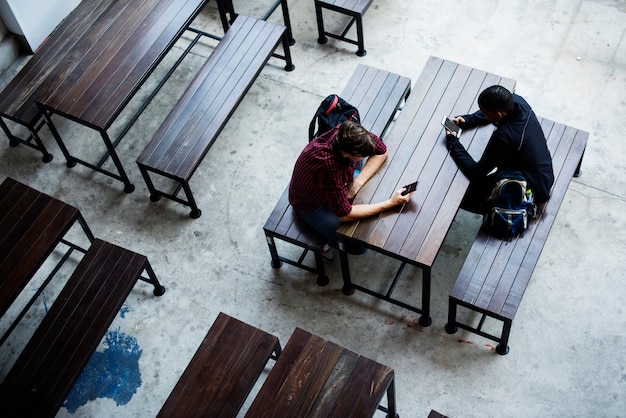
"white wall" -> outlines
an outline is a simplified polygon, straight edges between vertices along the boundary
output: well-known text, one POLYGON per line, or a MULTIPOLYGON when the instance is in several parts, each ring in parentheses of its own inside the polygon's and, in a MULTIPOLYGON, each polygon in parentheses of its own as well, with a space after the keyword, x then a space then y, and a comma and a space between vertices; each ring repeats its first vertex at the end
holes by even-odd
POLYGON ((0 0, 0 17, 9 31, 21 36, 25 40, 32 51, 36 50, 56 27, 80 2, 80 0, 0 0))

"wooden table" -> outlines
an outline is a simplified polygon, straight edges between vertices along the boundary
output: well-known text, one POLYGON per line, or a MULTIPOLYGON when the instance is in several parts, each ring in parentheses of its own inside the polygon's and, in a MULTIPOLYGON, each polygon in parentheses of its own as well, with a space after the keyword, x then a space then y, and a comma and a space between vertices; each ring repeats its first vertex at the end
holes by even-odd
POLYGON ((388 413, 388 417, 396 417, 394 374, 392 369, 301 329, 296 328, 246 414, 250 418, 272 417, 309 418, 317 417, 322 418, 370 417, 379 409, 388 413), (387 394, 387 407, 380 406, 381 400, 387 394))
POLYGON ((38 53, 54 56, 53 66, 33 97, 50 128, 70 167, 79 163, 123 182, 127 193, 134 190, 115 150, 116 146, 132 125, 147 103, 137 113, 116 139, 112 140, 107 131, 160 62, 204 6, 208 0, 147 0, 143 1, 85 0, 75 9, 53 33, 38 53), (95 130, 101 135, 107 150, 98 163, 87 162, 73 155, 53 122, 53 115, 57 115, 95 130), (109 156, 113 161, 116 171, 108 171, 102 166, 109 156))
POLYGON ((74 250, 86 253, 85 249, 65 238, 68 231, 77 223, 81 226, 89 241, 93 241, 94 237, 78 209, 34 189, 11 178, 6 178, 0 186, 0 317, 3 316, 55 248, 61 243, 68 247, 59 261, 6 332, 0 339, 0 345, 3 343, 64 262, 74 250))
MULTIPOLYGON (((488 86, 500 84, 511 90, 515 88, 515 81, 432 56, 424 68, 395 124, 385 138, 389 154, 388 159, 375 176, 364 186, 355 199, 355 203, 367 203, 387 200, 393 192, 418 179, 419 184, 410 202, 405 205, 364 220, 342 224, 338 230, 339 242, 352 242, 400 261, 401 265, 395 277, 390 279, 389 290, 384 294, 352 282, 347 253, 340 251, 344 283, 343 294, 351 294, 357 289, 420 314, 419 325, 426 326, 431 324, 430 305, 431 269, 458 209, 469 182, 448 154, 441 122, 443 116, 465 114, 478 110, 476 100, 479 93, 488 86), (406 264, 414 265, 422 270, 421 308, 391 296, 406 264)), ((462 133, 461 141, 476 158, 481 155, 493 130, 492 125, 462 133)))

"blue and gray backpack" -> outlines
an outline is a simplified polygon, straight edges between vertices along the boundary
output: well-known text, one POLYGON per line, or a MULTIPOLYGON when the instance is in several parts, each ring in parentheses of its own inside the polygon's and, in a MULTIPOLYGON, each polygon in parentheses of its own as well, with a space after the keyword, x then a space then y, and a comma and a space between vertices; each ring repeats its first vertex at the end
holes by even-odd
POLYGON ((490 210, 485 216, 484 221, 491 234, 498 238, 506 240, 510 240, 521 235, 528 228, 528 222, 536 217, 537 211, 537 207, 534 201, 532 192, 527 186, 527 182, 521 172, 517 171, 503 171, 497 175, 497 180, 489 200, 490 204, 490 210))

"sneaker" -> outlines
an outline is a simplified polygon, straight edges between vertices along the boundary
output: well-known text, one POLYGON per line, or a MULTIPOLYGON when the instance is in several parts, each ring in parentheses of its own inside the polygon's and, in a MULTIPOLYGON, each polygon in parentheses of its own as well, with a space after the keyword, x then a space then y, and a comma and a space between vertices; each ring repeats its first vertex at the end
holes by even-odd
POLYGON ((331 247, 327 244, 325 244, 322 249, 322 258, 326 261, 330 261, 334 259, 334 254, 331 247))

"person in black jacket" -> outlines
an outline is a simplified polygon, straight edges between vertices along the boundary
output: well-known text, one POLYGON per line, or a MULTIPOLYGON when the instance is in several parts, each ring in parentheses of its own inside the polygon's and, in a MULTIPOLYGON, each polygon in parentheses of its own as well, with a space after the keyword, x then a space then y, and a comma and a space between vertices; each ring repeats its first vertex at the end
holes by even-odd
POLYGON ((481 92, 478 98, 479 111, 472 114, 454 117, 452 120, 465 130, 492 123, 496 127, 480 159, 476 162, 469 154, 454 133, 447 131, 446 144, 451 156, 459 168, 470 180, 470 184, 461 204, 461 208, 476 213, 483 214, 488 211, 487 200, 495 184, 495 175, 503 170, 518 170, 525 176, 537 204, 548 201, 554 180, 552 161, 541 126, 530 106, 521 96, 512 93, 502 86, 496 85, 487 88, 481 92))

